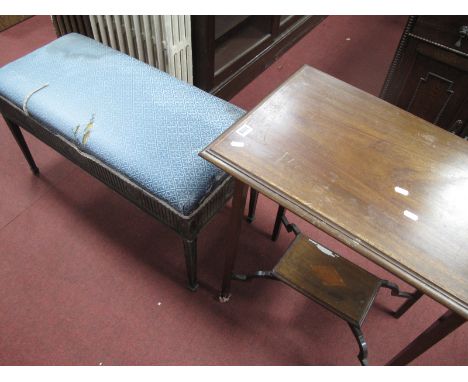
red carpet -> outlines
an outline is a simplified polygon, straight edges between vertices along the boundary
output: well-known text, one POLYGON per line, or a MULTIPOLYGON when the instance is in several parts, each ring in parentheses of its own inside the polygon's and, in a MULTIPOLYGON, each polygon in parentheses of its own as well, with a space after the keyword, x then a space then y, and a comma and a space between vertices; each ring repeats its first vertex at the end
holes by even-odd
MULTIPOLYGON (((176 235, 31 136, 26 137, 41 172, 40 179, 33 176, 2 119, 0 132, 0 365, 358 365, 358 348, 352 333, 344 322, 282 284, 270 281, 233 284, 234 296, 228 304, 219 304, 215 298, 221 275, 223 243, 230 207, 220 213, 200 235, 199 274, 201 286, 195 295, 185 288, 185 271, 181 243, 176 235)), ((328 18, 299 42, 231 101, 249 110, 303 64, 311 65, 373 94, 378 95, 405 23, 405 17, 375 16, 334 16, 328 18)), ((387 313, 402 302, 382 290, 362 329, 369 345, 369 361, 374 365, 384 364, 446 310, 426 296, 402 318, 395 320, 387 313)), ((271 267, 283 252, 292 238, 283 231, 277 244, 269 240, 276 210, 275 204, 260 196, 256 222, 243 226, 238 269, 245 271, 271 267)), ((41 15, 0 33, 0 66, 15 59, 55 38, 50 18, 41 15)), ((468 365, 468 326, 464 325, 415 361, 413 365, 468 365)), ((309 235, 382 277, 404 284, 358 255, 297 218, 291 217, 309 235)))

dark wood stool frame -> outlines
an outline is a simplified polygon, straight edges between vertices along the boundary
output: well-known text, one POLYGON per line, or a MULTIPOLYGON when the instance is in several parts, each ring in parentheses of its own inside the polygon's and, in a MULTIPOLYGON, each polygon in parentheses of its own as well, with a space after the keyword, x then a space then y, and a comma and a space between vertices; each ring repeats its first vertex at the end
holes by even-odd
POLYGON ((34 160, 22 133, 20 127, 27 131, 50 147, 54 149, 75 164, 105 184, 111 189, 116 192, 159 221, 172 229, 182 238, 183 244, 189 289, 194 291, 198 288, 197 271, 197 236, 200 231, 218 211, 222 209, 233 193, 233 181, 229 175, 220 185, 216 187, 197 209, 187 216, 183 215, 165 202, 146 191, 124 176, 97 159, 83 152, 72 142, 52 132, 35 119, 28 115, 4 97, 0 96, 0 112, 29 165, 34 175, 39 176, 39 170, 34 160))

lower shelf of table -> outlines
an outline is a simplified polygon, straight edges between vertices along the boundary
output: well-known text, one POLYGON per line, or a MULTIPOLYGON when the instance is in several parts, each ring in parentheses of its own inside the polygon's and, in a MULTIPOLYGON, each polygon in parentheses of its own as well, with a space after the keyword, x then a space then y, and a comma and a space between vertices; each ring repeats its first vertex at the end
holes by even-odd
POLYGON ((300 233, 273 270, 273 274, 279 279, 355 326, 361 326, 372 304, 381 285, 382 280, 340 256, 325 248, 300 233))

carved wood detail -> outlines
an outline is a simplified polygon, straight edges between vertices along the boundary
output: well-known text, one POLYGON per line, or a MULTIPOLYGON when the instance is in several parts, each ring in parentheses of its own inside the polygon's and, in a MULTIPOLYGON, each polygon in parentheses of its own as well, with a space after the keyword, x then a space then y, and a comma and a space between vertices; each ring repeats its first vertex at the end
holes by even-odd
POLYGON ((454 82, 437 74, 432 72, 428 72, 425 77, 421 77, 408 106, 406 110, 410 112, 413 110, 420 110, 424 108, 424 103, 427 103, 425 98, 430 97, 434 99, 439 99, 443 102, 435 118, 431 121, 434 125, 438 123, 450 100, 454 93, 453 88, 454 82), (444 90, 444 83, 448 84, 444 90), (427 89, 429 90, 425 93, 423 92, 427 89), (439 83, 434 83, 434 81, 438 81, 439 83), (433 84, 429 84, 432 80, 433 84), (445 99, 441 98, 445 96, 445 99))

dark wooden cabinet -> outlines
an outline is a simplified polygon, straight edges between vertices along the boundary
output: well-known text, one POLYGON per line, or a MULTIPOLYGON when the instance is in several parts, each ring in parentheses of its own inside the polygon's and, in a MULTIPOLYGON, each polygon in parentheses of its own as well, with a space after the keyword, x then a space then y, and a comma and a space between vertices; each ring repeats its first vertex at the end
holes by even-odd
POLYGON ((33 16, 15 15, 0 15, 0 31, 7 29, 12 26, 29 18, 33 16))
POLYGON ((410 112, 466 139, 468 135, 468 26, 468 16, 410 16, 381 93, 382 98, 410 112))
POLYGON ((325 18, 325 16, 245 16, 220 16, 191 16, 192 34, 192 44, 194 85, 228 100, 265 69, 298 40, 325 18))

